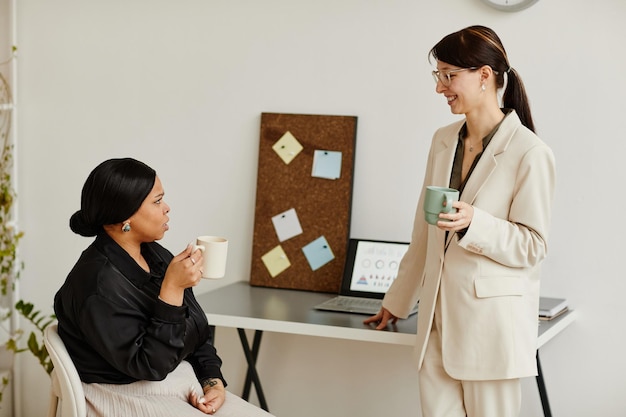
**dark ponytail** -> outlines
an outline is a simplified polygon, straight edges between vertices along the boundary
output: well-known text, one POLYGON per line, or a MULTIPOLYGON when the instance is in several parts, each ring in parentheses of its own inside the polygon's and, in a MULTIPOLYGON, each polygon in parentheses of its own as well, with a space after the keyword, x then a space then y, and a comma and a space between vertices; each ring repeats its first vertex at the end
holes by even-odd
POLYGON ((532 117, 529 103, 523 83, 517 72, 514 68, 509 68, 507 77, 508 79, 506 88, 502 98, 504 107, 515 109, 523 125, 535 133, 535 127, 532 117))
POLYGON ((496 88, 503 88, 507 76, 507 85, 503 95, 503 106, 515 110, 524 126, 534 132, 535 130, 529 103, 522 80, 516 70, 510 66, 505 48, 498 36, 492 29, 482 26, 471 26, 446 36, 433 47, 429 54, 435 59, 462 68, 480 67, 486 65, 491 67, 496 77, 496 88))

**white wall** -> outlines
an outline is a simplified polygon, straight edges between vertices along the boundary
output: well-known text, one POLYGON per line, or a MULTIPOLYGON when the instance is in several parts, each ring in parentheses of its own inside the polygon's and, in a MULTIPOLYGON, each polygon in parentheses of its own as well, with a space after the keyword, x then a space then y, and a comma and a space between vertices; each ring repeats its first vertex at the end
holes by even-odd
MULTIPOLYGON (((501 36, 513 64, 527 84, 539 133, 554 149, 558 162, 558 187, 549 257, 544 266, 543 295, 567 297, 579 313, 579 320, 540 352, 555 416, 623 416, 626 410, 622 376, 626 372, 623 300, 626 289, 623 268, 623 173, 618 169, 626 153, 622 111, 626 87, 623 22, 626 9, 624 0, 543 0, 524 12, 509 14, 492 11, 477 0, 416 1, 412 0, 238 0, 137 0, 133 1, 21 0, 18 5, 19 86, 19 187, 21 227, 26 233, 20 252, 26 265, 22 281, 22 296, 51 311, 53 294, 89 240, 71 234, 67 218, 79 207, 80 188, 91 168, 109 157, 133 156, 153 166, 162 178, 172 212, 169 232, 163 243, 176 253, 197 234, 208 232, 229 236, 232 243, 226 280, 201 284, 200 291, 247 278, 250 267, 260 115, 261 111, 359 116, 352 230, 353 236, 398 240, 408 240, 430 136, 437 127, 453 120, 443 98, 435 94, 426 52, 445 34, 471 24, 491 25, 501 36)), ((410 348, 266 333, 260 357, 260 369, 271 410, 278 416, 417 416, 417 374, 409 364, 410 348)), ((44 374, 30 357, 22 356, 23 416, 43 415, 47 402, 44 374)), ((218 329, 218 344, 233 391, 240 391, 244 375, 243 357, 234 330, 218 329)), ((533 379, 525 381, 523 417, 542 414, 533 379)))

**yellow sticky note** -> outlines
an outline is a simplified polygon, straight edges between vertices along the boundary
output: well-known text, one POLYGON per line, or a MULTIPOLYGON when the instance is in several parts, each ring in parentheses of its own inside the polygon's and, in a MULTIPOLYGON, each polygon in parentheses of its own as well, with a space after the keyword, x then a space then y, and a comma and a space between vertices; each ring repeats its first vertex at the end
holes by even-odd
POLYGON ((280 244, 273 249, 265 254, 261 258, 272 278, 276 277, 279 274, 289 267, 291 264, 280 244))
POLYGON ((289 164, 303 149, 303 147, 298 141, 289 131, 288 131, 271 147, 279 156, 283 160, 285 164, 289 164))

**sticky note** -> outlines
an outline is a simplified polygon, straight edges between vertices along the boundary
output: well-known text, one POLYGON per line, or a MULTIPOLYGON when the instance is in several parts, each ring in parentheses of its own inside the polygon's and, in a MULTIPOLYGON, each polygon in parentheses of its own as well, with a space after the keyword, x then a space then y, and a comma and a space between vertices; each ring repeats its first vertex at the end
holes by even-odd
POLYGON ((293 237, 303 233, 303 231, 297 215, 296 210, 292 208, 271 218, 276 232, 280 242, 287 240, 293 237))
POLYGON ((319 150, 314 151, 314 158, 312 172, 312 176, 329 179, 336 179, 340 178, 341 172, 342 153, 337 151, 319 150))
POLYGON ((302 248, 303 252, 309 263, 312 270, 315 271, 329 262, 334 259, 334 255, 329 245, 324 236, 322 236, 308 244, 302 248))
POLYGON ((261 258, 272 278, 276 277, 279 274, 291 266, 290 262, 281 246, 279 245, 263 255, 261 258))
POLYGON ((271 147, 278 155, 282 159, 285 164, 289 164, 303 149, 303 147, 298 141, 289 131, 288 131, 271 147))

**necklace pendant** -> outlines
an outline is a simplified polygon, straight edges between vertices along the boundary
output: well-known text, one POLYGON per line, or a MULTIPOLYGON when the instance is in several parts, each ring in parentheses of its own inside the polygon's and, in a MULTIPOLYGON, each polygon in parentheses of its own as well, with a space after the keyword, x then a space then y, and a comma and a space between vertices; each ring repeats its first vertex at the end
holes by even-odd
POLYGON ((470 145, 469 151, 472 152, 473 152, 473 148, 474 149, 472 145, 470 145))

